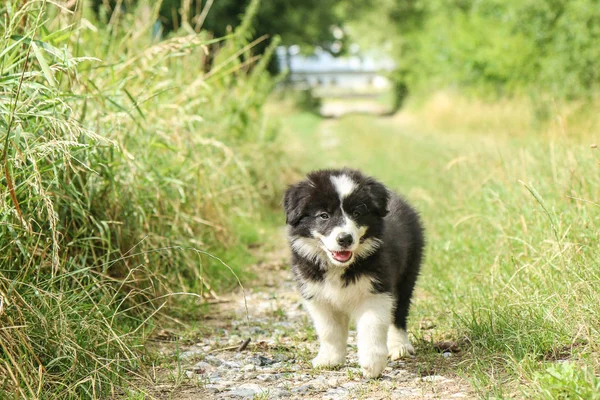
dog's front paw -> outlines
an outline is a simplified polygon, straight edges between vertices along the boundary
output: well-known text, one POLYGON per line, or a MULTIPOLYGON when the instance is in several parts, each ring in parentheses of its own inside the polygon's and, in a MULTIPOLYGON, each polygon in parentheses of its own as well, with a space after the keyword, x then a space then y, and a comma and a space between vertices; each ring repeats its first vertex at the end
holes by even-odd
POLYGON ((359 365, 361 366, 364 377, 369 379, 378 377, 382 372, 387 365, 387 352, 383 351, 376 351, 365 355, 359 358, 359 365))
POLYGON ((407 356, 415 354, 415 350, 413 346, 408 342, 404 343, 397 343, 389 346, 389 356, 392 361, 394 361, 407 356))
POLYGON ((415 349, 411 344, 407 333, 404 329, 396 327, 392 325, 389 329, 388 335, 387 346, 389 350, 389 356, 392 361, 415 354, 415 349))
POLYGON ((321 349, 316 357, 312 361, 312 366, 316 368, 323 367, 333 367, 345 363, 345 355, 343 352, 337 351, 330 349, 321 349))

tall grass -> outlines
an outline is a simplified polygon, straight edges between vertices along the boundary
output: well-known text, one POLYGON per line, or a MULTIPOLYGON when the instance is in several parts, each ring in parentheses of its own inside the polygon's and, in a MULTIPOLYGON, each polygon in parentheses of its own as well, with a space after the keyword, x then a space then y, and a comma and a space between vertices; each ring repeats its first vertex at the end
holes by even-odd
MULTIPOLYGON (((242 221, 257 221, 262 206, 273 202, 280 170, 273 161, 280 150, 274 129, 267 124, 261 108, 273 84, 264 69, 273 47, 260 59, 251 54, 253 44, 248 42, 248 26, 258 4, 253 1, 239 27, 227 37, 215 39, 187 28, 173 36, 160 41, 154 28, 159 5, 141 1, 134 10, 113 13, 107 24, 97 22, 81 0, 69 8, 49 2, 11 0, 0 6, 1 23, 0 72, 1 177, 0 182, 0 297, 0 392, 3 398, 99 397, 122 390, 124 373, 135 374, 140 364, 142 340, 152 328, 152 317, 166 305, 172 293, 191 292, 200 297, 215 286, 235 283, 233 273, 213 258, 203 257, 204 251, 223 253, 225 248, 235 248, 254 235, 251 222, 245 222, 242 229, 231 229, 242 221)), ((245 254, 243 249, 226 253, 234 272, 245 254)), ((194 296, 188 305, 199 304, 194 296)))
POLYGON ((482 394, 503 397, 516 394, 550 398, 578 398, 577 391, 593 393, 598 383, 594 375, 600 373, 599 347, 600 327, 598 250, 600 214, 600 181, 598 174, 600 155, 595 147, 595 133, 600 120, 593 112, 594 105, 586 102, 556 103, 548 116, 540 119, 536 112, 536 103, 528 99, 514 99, 492 103, 445 93, 413 110, 415 119, 423 121, 427 127, 455 142, 447 148, 448 157, 443 174, 448 184, 443 190, 449 194, 441 210, 436 210, 430 260, 438 278, 451 283, 444 288, 444 304, 453 312, 452 329, 469 340, 469 358, 463 364, 482 394), (565 379, 562 390, 558 382, 565 379), (451 104, 439 99, 452 99, 451 104))

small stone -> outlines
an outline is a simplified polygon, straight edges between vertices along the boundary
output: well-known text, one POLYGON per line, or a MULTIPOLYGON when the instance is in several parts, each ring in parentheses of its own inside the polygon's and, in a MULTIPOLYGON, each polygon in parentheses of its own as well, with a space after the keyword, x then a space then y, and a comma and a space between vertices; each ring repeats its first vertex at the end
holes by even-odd
POLYGON ((184 360, 203 355, 205 354, 204 350, 197 348, 193 348, 191 349, 183 352, 179 354, 178 358, 181 360, 184 360))
POLYGON ((272 381, 275 379, 275 375, 277 374, 260 374, 256 376, 256 379, 265 382, 272 381))
POLYGON ((342 386, 344 389, 351 390, 355 389, 358 386, 360 386, 360 383, 354 382, 346 382, 348 383, 344 383, 342 386))
POLYGON ((207 355, 206 357, 205 355, 204 361, 214 366, 219 366, 223 364, 223 360, 222 360, 215 356, 211 355, 207 355))
POLYGON ((316 378, 308 382, 311 385, 316 388, 321 388, 327 386, 327 382, 325 376, 321 375, 316 378))
POLYGON ((294 388, 291 390, 293 393, 300 394, 306 394, 310 389, 310 385, 306 384, 299 386, 294 388))
POLYGON ((290 358, 289 356, 285 354, 279 353, 280 354, 276 354, 273 356, 273 360, 277 362, 284 362, 289 360, 290 358))
POLYGON ((421 378, 422 381, 431 382, 436 382, 446 380, 448 379, 443 376, 437 375, 429 375, 431 376, 426 376, 421 378))
POLYGON ((256 375, 257 376, 256 372, 252 371, 250 372, 244 372, 242 376, 244 380, 250 380, 255 379, 256 375))
POLYGON ((412 397, 418 395, 413 390, 404 388, 400 388, 402 389, 397 389, 391 392, 391 398, 401 398, 412 397))
POLYGON ((275 399, 286 398, 291 396, 291 392, 288 390, 283 389, 279 388, 275 388, 273 389, 269 389, 269 399, 275 399))
POLYGON ((208 384, 204 386, 206 390, 210 393, 215 393, 224 391, 226 388, 224 385, 220 384, 208 384))
POLYGON ((211 372, 215 370, 214 366, 204 361, 201 361, 197 363, 192 367, 192 371, 197 374, 203 374, 209 372, 211 372))
POLYGON ((447 351, 443 353, 442 354, 444 358, 448 358, 452 356, 452 353, 447 351))
POLYGON ((187 370, 186 369, 185 374, 188 379, 190 379, 194 376, 194 372, 192 371, 187 370))
POLYGON ((260 394, 264 392, 263 388, 257 384, 243 384, 233 390, 228 391, 227 394, 231 397, 249 399, 251 399, 260 394))
POLYGON ((247 364, 242 367, 242 371, 247 372, 256 370, 256 366, 253 364, 247 364))
POLYGON ((254 336, 263 335, 261 334, 267 333, 264 330, 259 327, 253 327, 250 329, 250 333, 254 336))
POLYGON ((330 389, 323 395, 323 399, 332 400, 337 400, 345 398, 347 398, 349 392, 343 389, 330 389))
POLYGON ((452 398, 463 398, 467 397, 467 395, 463 393, 459 393, 461 392, 453 394, 449 397, 452 398))
POLYGON ((327 385, 331 387, 337 387, 339 384, 339 379, 335 377, 332 377, 327 380, 327 385))
POLYGON ((239 363, 231 361, 224 361, 221 365, 227 368, 233 369, 237 369, 241 368, 241 365, 239 363))
POLYGON ((266 357, 260 355, 256 357, 254 357, 252 358, 252 362, 257 366, 265 366, 273 364, 275 361, 266 357))

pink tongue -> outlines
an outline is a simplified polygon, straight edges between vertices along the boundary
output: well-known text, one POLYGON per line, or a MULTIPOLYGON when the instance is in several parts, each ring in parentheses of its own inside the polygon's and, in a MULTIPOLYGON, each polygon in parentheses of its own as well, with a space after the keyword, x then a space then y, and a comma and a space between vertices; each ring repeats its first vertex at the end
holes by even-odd
POLYGON ((333 258, 338 261, 343 262, 347 261, 351 258, 352 254, 352 252, 348 251, 334 251, 333 253, 332 251, 333 258))

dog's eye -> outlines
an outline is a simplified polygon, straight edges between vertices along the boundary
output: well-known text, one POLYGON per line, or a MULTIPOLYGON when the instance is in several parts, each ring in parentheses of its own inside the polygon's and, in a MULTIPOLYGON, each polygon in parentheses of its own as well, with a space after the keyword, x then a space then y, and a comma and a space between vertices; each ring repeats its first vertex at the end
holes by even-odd
POLYGON ((330 217, 328 213, 324 212, 320 214, 319 213, 319 218, 320 218, 324 220, 328 220, 330 217))
POLYGON ((365 204, 361 204, 353 210, 352 214, 355 218, 360 216, 364 214, 368 214, 369 211, 366 205, 365 204))

